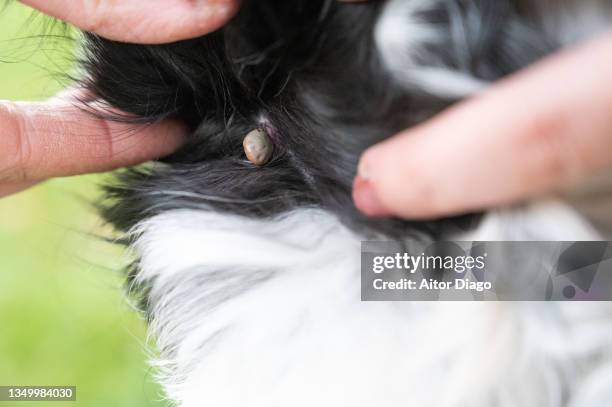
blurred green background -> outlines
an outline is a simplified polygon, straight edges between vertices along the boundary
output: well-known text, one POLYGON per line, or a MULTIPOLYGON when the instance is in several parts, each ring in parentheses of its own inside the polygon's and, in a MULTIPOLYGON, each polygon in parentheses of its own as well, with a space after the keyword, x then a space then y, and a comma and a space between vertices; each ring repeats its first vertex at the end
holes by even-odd
MULTIPOLYGON (((12 197, 0 199, 0 385, 77 385, 77 402, 53 402, 53 406, 162 406, 160 391, 153 383, 153 373, 146 363, 143 347, 145 340, 144 323, 125 300, 120 272, 121 250, 94 237, 110 232, 103 228, 90 204, 96 197, 101 175, 53 180, 12 197)), ((67 82, 61 74, 73 72, 74 43, 64 37, 73 34, 60 26, 50 27, 42 16, 33 17, 32 10, 11 1, 0 12, 0 99, 23 100, 43 100, 61 89, 67 82), (51 32, 59 36, 40 37, 43 32, 51 32)), ((50 404, 43 402, 0 402, 0 406, 41 406, 50 404)))

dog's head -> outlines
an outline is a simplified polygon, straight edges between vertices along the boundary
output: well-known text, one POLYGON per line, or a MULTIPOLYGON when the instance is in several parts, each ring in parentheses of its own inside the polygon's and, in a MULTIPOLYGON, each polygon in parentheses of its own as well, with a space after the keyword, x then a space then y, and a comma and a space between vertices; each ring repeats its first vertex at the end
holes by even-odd
MULTIPOLYGON (((315 405, 376 403, 383 393, 391 400, 387 405, 429 404, 442 383, 451 382, 464 373, 456 366, 472 365, 472 354, 491 359, 490 332, 497 332, 501 314, 451 308, 437 320, 441 329, 434 329, 418 310, 389 303, 377 308, 359 305, 359 242, 373 235, 394 238, 430 237, 452 226, 468 227, 475 217, 416 223, 393 220, 369 220, 358 213, 351 202, 351 186, 360 154, 371 145, 428 118, 458 100, 483 88, 486 83, 524 66, 552 49, 542 30, 538 31, 523 7, 543 3, 538 0, 397 0, 342 3, 332 0, 245 0, 239 15, 224 28, 203 37, 172 44, 152 46, 121 44, 88 34, 85 49, 87 84, 95 99, 130 115, 114 119, 149 123, 173 117, 192 128, 187 144, 174 155, 144 168, 128 170, 109 191, 113 200, 104 215, 128 236, 137 258, 130 280, 140 294, 161 354, 159 363, 168 396, 180 405, 315 405), (256 163, 245 151, 244 140, 249 134, 270 143, 265 159, 256 163), (463 358, 461 349, 477 350, 463 358)), ((478 397, 507 382, 492 374, 490 383, 464 393, 478 397)), ((517 352, 507 352, 506 339, 493 356, 510 366, 517 352)), ((533 395, 542 393, 540 383, 548 383, 550 375, 535 373, 533 395)), ((493 394, 521 394, 520 400, 536 401, 518 390, 493 394)))
MULTIPOLYGON (((110 191, 119 200, 106 211, 109 219, 124 230, 146 217, 171 209, 199 206, 250 216, 267 217, 305 206, 319 207, 332 212, 352 227, 394 235, 435 233, 447 222, 406 223, 395 220, 368 220, 357 212, 352 203, 350 190, 358 158, 365 148, 431 116, 457 99, 457 94, 440 93, 426 87, 430 76, 445 72, 450 84, 467 83, 466 88, 479 81, 503 74, 511 64, 502 64, 491 56, 490 49, 504 51, 499 40, 506 26, 482 28, 478 41, 463 55, 456 55, 443 49, 440 44, 452 37, 453 11, 444 2, 408 7, 412 2, 400 2, 395 11, 384 2, 345 4, 324 0, 275 1, 246 1, 238 16, 224 28, 203 37, 172 44, 152 46, 121 44, 89 35, 85 48, 89 86, 93 93, 113 107, 134 115, 137 121, 152 122, 171 117, 187 123, 193 130, 186 147, 156 167, 129 171, 120 176, 120 186, 110 191), (273 153, 265 165, 255 165, 247 159, 243 146, 245 135, 258 128, 272 141, 273 153), (404 43, 389 38, 397 19, 417 18, 427 22, 429 28, 404 43), (413 80, 398 80, 393 66, 395 58, 411 57, 417 73, 413 80), (410 52, 407 45, 422 47, 424 51, 410 52), (427 30, 435 30, 428 40, 427 30)), ((458 15, 467 18, 477 10, 464 9, 458 15)))

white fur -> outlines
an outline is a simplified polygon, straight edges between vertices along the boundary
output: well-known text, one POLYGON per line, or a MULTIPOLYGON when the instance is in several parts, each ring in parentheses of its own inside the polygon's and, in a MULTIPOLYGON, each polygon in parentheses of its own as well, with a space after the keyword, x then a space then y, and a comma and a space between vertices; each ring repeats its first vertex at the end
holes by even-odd
MULTIPOLYGON (((490 83, 475 78, 466 71, 451 68, 437 59, 435 52, 430 51, 431 46, 455 47, 460 45, 448 43, 448 36, 439 28, 418 16, 425 11, 433 9, 444 3, 453 4, 447 0, 388 0, 375 28, 375 42, 383 62, 400 85, 442 97, 451 98, 464 98, 482 91, 490 83)), ((609 29, 612 18, 612 3, 608 0, 523 0, 523 8, 528 9, 534 26, 538 26, 549 39, 562 45, 572 45, 609 29)))
MULTIPOLYGON (((136 255, 142 259, 136 281, 150 286, 151 334, 156 338, 161 355, 156 362, 168 397, 182 407, 333 407, 341 406, 428 407, 525 407, 601 407, 609 404, 612 397, 612 305, 605 303, 369 303, 360 301, 360 242, 364 238, 350 231, 329 213, 305 208, 267 221, 202 210, 175 210, 149 219, 134 229, 136 255)), ((436 66, 419 66, 414 61, 440 38, 436 29, 420 22, 416 14, 437 0, 389 0, 376 29, 376 42, 384 62, 400 83, 439 95, 463 98, 480 90, 486 85, 463 73, 436 66)), ((473 240, 586 240, 598 237, 592 228, 571 209, 559 203, 549 202, 512 210, 498 210, 487 216, 478 231, 462 237, 473 240)), ((552 31, 555 26, 551 17, 543 16, 543 24, 552 31)))
POLYGON ((543 28, 545 33, 551 38, 559 40, 561 44, 570 45, 585 40, 594 35, 607 31, 610 27, 610 23, 612 16, 612 3, 608 0, 531 0, 530 5, 532 12, 535 16, 536 22, 543 28))
MULTIPOLYGON (((158 340, 161 356, 158 362, 168 396, 182 407, 370 406, 461 407, 515 406, 562 407, 569 397, 575 407, 600 407, 610 392, 605 383, 612 381, 612 307, 605 303, 369 303, 360 301, 360 236, 348 230, 331 215, 322 211, 302 209, 268 221, 198 210, 174 210, 145 221, 133 233, 139 237, 134 247, 142 259, 138 280, 152 285, 150 296, 153 314, 151 332, 158 340)), ((509 227, 485 229, 494 223, 511 224, 514 237, 520 238, 524 225, 549 225, 552 219, 566 223, 562 237, 555 229, 549 239, 588 237, 592 231, 570 209, 556 204, 548 209, 534 207, 491 215, 476 236, 487 239, 506 238, 509 227)), ((544 228, 539 238, 547 238, 544 228)))
POLYGON ((554 199, 550 198, 527 204, 514 210, 504 209, 499 209, 489 212, 476 230, 459 237, 455 240, 478 241, 496 240, 511 241, 580 241, 597 240, 601 238, 597 230, 577 212, 566 204, 554 199))
POLYGON ((452 70, 447 67, 435 65, 423 66, 416 61, 420 58, 427 59, 429 45, 439 45, 447 40, 439 29, 420 18, 418 14, 426 10, 435 8, 436 4, 444 0, 389 0, 379 19, 375 29, 375 37, 377 48, 387 68, 401 84, 412 89, 416 88, 432 94, 445 97, 456 98, 466 97, 484 89, 486 83, 479 80, 464 72, 457 70, 452 70))

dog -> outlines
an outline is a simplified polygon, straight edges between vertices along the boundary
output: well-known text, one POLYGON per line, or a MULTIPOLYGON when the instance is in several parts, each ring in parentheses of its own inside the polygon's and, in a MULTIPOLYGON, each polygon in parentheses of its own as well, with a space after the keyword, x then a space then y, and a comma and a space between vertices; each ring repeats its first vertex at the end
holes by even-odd
POLYGON ((180 407, 367 406, 540 406, 602 406, 612 404, 612 307, 604 303, 464 303, 360 302, 360 242, 364 240, 430 241, 459 236, 469 240, 577 240, 598 238, 597 230, 571 207, 558 201, 530 203, 483 213, 425 222, 364 218, 351 203, 351 186, 360 154, 371 145, 426 120, 460 100, 479 93, 496 80, 513 73, 555 51, 604 31, 612 19, 612 3, 604 0, 396 0, 344 3, 328 0, 245 0, 238 15, 224 28, 199 38, 165 45, 121 44, 86 33, 83 48, 84 82, 104 116, 110 111, 127 112, 110 119, 151 124, 171 117, 187 124, 193 131, 182 150, 158 162, 121 172, 108 190, 102 214, 118 230, 136 258, 127 272, 130 292, 139 299, 160 354, 153 362, 168 399, 180 407), (248 136, 266 153, 254 160, 244 139, 248 136))

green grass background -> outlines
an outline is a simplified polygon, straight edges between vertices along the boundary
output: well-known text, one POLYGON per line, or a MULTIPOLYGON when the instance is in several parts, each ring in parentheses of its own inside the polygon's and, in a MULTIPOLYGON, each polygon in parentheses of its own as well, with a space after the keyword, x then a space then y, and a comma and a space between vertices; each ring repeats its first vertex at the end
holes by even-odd
MULTIPOLYGON (((54 406, 118 407, 162 406, 159 388, 152 384, 153 373, 146 364, 143 346, 145 340, 144 323, 125 301, 119 267, 122 262, 120 250, 91 236, 107 233, 89 203, 96 198, 100 175, 53 180, 19 194, 0 200, 0 385, 77 385, 77 402, 53 402, 54 406)), ((71 73, 73 44, 65 39, 41 38, 36 36, 43 32, 44 19, 32 17, 32 10, 11 1, 0 13, 0 99, 23 100, 44 100, 67 84, 60 73, 71 73)), ((43 402, 0 402, 0 406, 41 406, 50 404, 43 402)), ((66 33, 59 27, 54 28, 56 34, 66 33)))

